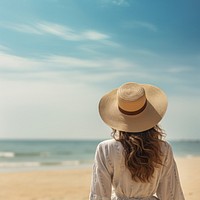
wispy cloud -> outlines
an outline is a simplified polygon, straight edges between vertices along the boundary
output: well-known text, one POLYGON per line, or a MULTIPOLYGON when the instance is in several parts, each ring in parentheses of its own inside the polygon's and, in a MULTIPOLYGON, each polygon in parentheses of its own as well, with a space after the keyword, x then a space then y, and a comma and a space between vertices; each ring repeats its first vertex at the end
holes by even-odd
POLYGON ((144 56, 147 56, 154 57, 159 55, 155 52, 151 50, 145 49, 133 49, 132 52, 133 50, 134 54, 136 54, 144 56))
POLYGON ((82 59, 74 57, 61 56, 57 55, 52 55, 45 58, 45 61, 50 64, 57 67, 59 70, 59 67, 62 67, 64 69, 72 69, 76 70, 78 66, 78 68, 80 68, 84 69, 89 68, 94 68, 102 66, 102 63, 98 62, 94 61, 96 60, 82 59))
POLYGON ((106 84, 113 84, 113 80, 123 80, 130 76, 132 81, 133 77, 138 78, 139 80, 140 76, 137 72, 137 65, 131 61, 126 59, 117 57, 113 57, 105 59, 95 58, 87 59, 78 57, 74 57, 55 55, 44 56, 37 59, 28 58, 9 54, 1 52, 0 57, 1 62, 0 65, 0 81, 4 80, 9 81, 24 82, 24 80, 27 84, 30 82, 41 83, 56 82, 61 82, 65 83, 69 82, 74 83, 90 84, 92 83, 99 87, 99 82, 101 85, 106 84), (131 71, 135 69, 135 73, 131 75, 131 71))
POLYGON ((40 22, 35 24, 35 27, 43 33, 48 34, 54 35, 59 37, 65 40, 70 40, 74 41, 81 40, 81 38, 79 34, 78 34, 72 29, 66 26, 61 25, 53 23, 44 22, 40 22))
POLYGON ((101 3, 104 5, 109 4, 113 4, 117 6, 129 6, 129 1, 127 0, 101 0, 101 3))
POLYGON ((129 5, 128 0, 113 0, 111 1, 113 4, 120 5, 118 6, 123 5, 127 5, 125 6, 129 5))
POLYGON ((83 38, 91 40, 102 40, 107 39, 110 37, 108 35, 94 31, 90 30, 89 30, 85 32, 84 32, 81 34, 83 38))
POLYGON ((46 21, 41 21, 36 23, 30 24, 8 24, 10 23, 4 24, 0 23, 2 24, 0 25, 6 28, 16 31, 25 33, 41 35, 48 34, 56 36, 65 40, 74 41, 90 40, 95 41, 106 40, 110 38, 110 36, 104 33, 94 30, 86 30, 78 31, 70 27, 55 23, 45 22, 46 21))
POLYGON ((136 66, 130 61, 126 60, 122 58, 115 58, 115 57, 108 59, 84 59, 82 58, 65 56, 55 55, 44 56, 37 59, 28 58, 14 55, 6 53, 7 52, 0 52, 0 61, 1 59, 0 67, 0 71, 4 73, 15 73, 19 75, 20 73, 24 74, 26 73, 30 73, 34 72, 33 75, 34 76, 40 73, 59 72, 67 71, 65 72, 72 71, 77 72, 78 70, 81 74, 82 73, 88 72, 92 70, 93 74, 96 70, 96 73, 101 72, 110 72, 114 70, 117 71, 122 71, 127 68, 128 68, 136 66))
POLYGON ((128 21, 123 23, 123 27, 131 29, 134 28, 140 28, 140 29, 142 28, 150 31, 157 32, 158 30, 157 26, 152 23, 144 21, 128 21))
POLYGON ((26 80, 27 82, 32 81, 58 81, 58 82, 67 80, 72 82, 91 83, 112 84, 113 80, 117 80, 116 84, 119 82, 132 81, 145 82, 154 80, 154 82, 162 80, 164 82, 163 78, 168 82, 170 77, 169 74, 165 77, 161 77, 156 74, 150 70, 132 60, 121 57, 98 58, 87 58, 64 56, 54 54, 47 56, 40 56, 40 58, 35 58, 35 59, 26 57, 13 55, 6 52, 1 52, 0 55, 0 79, 15 80, 19 81, 26 80))
POLYGON ((122 45, 116 42, 114 42, 110 40, 101 40, 101 42, 99 43, 90 43, 88 42, 83 44, 83 43, 78 46, 78 50, 80 50, 85 53, 87 52, 91 57, 91 54, 101 56, 99 57, 104 56, 105 56, 105 47, 107 48, 106 50, 108 50, 110 46, 111 47, 113 52, 113 49, 119 49, 119 47, 121 52, 122 48, 122 45))
POLYGON ((15 31, 24 33, 35 34, 39 35, 43 34, 43 32, 35 26, 30 24, 22 24, 6 23, 1 23, 0 26, 5 28, 10 29, 15 31))
POLYGON ((172 66, 174 67, 169 67, 167 70, 167 72, 171 73, 175 73, 173 74, 178 73, 186 73, 184 72, 188 73, 186 72, 192 72, 193 70, 193 68, 189 66, 172 66))
POLYGON ((101 72, 106 72, 121 71, 121 72, 129 68, 133 68, 137 65, 136 64, 128 60, 121 58, 111 57, 113 58, 105 59, 98 58, 92 59, 85 59, 74 57, 63 56, 55 55, 52 55, 45 58, 46 63, 48 63, 52 66, 56 66, 59 71, 59 67, 61 67, 60 69, 72 70, 76 71, 78 70, 84 72, 86 71, 84 70, 94 70, 92 71, 98 73, 101 72))
POLYGON ((187 66, 172 65, 165 68, 159 67, 155 69, 151 63, 147 66, 141 63, 134 61, 134 59, 129 59, 122 57, 111 57, 107 58, 103 57, 97 57, 85 58, 76 56, 76 57, 52 54, 52 55, 41 56, 38 58, 31 58, 27 57, 19 56, 12 54, 7 51, 0 51, 0 80, 4 79, 11 80, 16 80, 39 81, 37 80, 50 81, 54 80, 57 81, 65 81, 66 79, 75 82, 92 83, 90 82, 97 83, 106 84, 106 82, 112 85, 112 79, 117 80, 117 82, 133 81, 144 82, 148 82, 153 84, 162 82, 168 84, 175 84, 179 87, 183 88, 186 83, 190 85, 191 80, 183 80, 183 78, 180 74, 184 75, 190 73, 190 77, 196 77, 195 79, 197 80, 198 73, 194 69, 187 66))
POLYGON ((0 61, 1 59, 0 66, 0 71, 4 72, 4 73, 8 72, 9 73, 14 72, 12 73, 18 72, 16 73, 25 72, 36 71, 38 67, 40 67, 42 63, 40 61, 32 59, 19 56, 14 55, 1 51, 0 52, 0 61))

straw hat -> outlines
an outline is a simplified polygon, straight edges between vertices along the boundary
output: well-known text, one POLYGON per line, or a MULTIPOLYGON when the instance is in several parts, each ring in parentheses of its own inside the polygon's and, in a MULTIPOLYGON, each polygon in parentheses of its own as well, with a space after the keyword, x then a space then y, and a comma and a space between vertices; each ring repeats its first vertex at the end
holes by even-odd
POLYGON ((128 132, 141 132, 149 129, 157 125, 164 115, 166 111, 167 107, 167 98, 164 92, 159 88, 152 85, 146 84, 140 84, 132 82, 129 82, 124 84, 120 87, 111 91, 102 97, 99 103, 99 112, 101 117, 104 122, 112 128, 118 130, 128 132))

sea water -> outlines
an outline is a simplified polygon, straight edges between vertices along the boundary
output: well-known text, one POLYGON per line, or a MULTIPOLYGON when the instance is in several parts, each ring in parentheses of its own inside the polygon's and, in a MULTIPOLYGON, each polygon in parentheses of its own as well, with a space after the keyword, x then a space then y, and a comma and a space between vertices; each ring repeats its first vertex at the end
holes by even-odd
MULTIPOLYGON (((87 167, 91 167, 93 162, 96 147, 101 140, 0 140, 0 171, 8 171, 25 170, 48 169, 63 169, 87 167)), ((170 141, 175 156, 183 157, 200 156, 200 141, 170 141)))

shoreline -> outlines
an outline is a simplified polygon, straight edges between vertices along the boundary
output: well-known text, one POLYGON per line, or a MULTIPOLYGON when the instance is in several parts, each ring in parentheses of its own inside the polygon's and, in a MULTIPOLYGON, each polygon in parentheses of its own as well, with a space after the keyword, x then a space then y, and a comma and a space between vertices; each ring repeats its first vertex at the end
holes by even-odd
MULTIPOLYGON (((88 198, 90 187, 92 167, 90 165, 83 168, 69 169, 55 169, 31 170, 24 171, 6 172, 0 172, 0 199, 13 200, 79 200, 88 200, 88 198)), ((193 200, 200 200, 200 193, 199 189, 200 181, 200 156, 195 156, 193 157, 175 157, 184 194, 186 199, 193 200)))
MULTIPOLYGON (((44 165, 32 166, 16 167, 15 166, 11 167, 6 166, 4 167, 0 167, 0 174, 5 173, 25 172, 40 171, 51 171, 68 170, 77 170, 88 169, 92 168, 93 162, 91 159, 89 163, 85 162, 84 164, 70 165, 44 165)), ((174 156, 175 158, 175 160, 189 159, 193 159, 200 158, 200 155, 193 155, 187 154, 189 155, 179 156, 174 156)))

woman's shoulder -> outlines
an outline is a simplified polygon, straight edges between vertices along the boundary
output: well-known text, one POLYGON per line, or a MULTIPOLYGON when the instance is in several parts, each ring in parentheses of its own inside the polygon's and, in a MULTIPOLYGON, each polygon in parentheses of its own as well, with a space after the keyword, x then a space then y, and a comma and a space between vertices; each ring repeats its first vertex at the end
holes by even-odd
POLYGON ((121 142, 118 141, 114 139, 106 139, 108 140, 104 140, 99 143, 98 146, 100 148, 115 149, 120 149, 122 147, 121 142))
POLYGON ((111 138, 113 139, 107 139, 102 141, 97 145, 102 146, 111 146, 119 143, 121 142, 114 140, 116 139, 111 138))
POLYGON ((97 153, 101 155, 102 156, 106 157, 107 161, 110 162, 111 167, 112 165, 112 164, 114 161, 115 159, 115 162, 117 157, 119 161, 120 160, 122 155, 123 149, 121 142, 118 141, 114 139, 109 139, 107 140, 102 141, 98 144, 97 149, 97 153))

